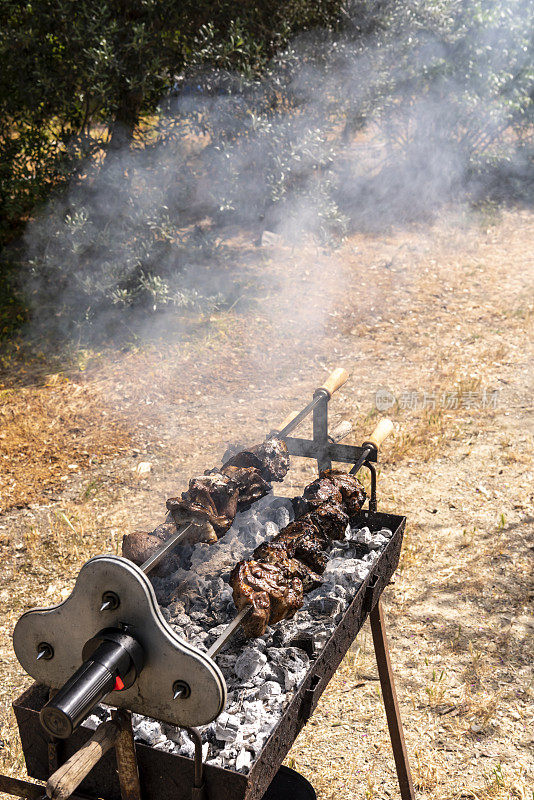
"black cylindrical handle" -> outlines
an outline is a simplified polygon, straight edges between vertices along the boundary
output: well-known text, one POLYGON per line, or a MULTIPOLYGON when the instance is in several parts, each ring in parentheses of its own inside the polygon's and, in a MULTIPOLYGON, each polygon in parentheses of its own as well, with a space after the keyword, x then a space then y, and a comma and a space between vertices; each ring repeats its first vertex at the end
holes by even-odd
POLYGON ((96 662, 88 661, 83 664, 40 712, 40 720, 42 725, 48 733, 59 738, 66 738, 71 735, 75 728, 90 712, 99 701, 115 688, 116 676, 108 668, 96 662))
POLYGON ((123 631, 112 629, 105 629, 85 645, 83 655, 87 658, 80 667, 46 705, 42 709, 40 713, 41 724, 49 734, 59 738, 68 738, 80 723, 105 696, 115 689, 127 688, 132 685, 143 664, 143 653, 139 644, 134 638, 123 631))

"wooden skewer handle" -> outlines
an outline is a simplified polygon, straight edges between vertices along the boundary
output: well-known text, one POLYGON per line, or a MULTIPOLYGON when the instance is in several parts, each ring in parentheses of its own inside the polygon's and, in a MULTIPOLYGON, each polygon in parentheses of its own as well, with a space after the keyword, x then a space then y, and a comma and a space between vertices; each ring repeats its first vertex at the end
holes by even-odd
POLYGON ((90 739, 60 767, 51 775, 46 784, 46 795, 53 800, 65 800, 73 794, 78 786, 100 759, 115 743, 120 731, 120 725, 112 720, 101 724, 90 739))
POLYGON ((348 381, 349 373, 343 368, 335 368, 320 388, 325 389, 329 392, 330 396, 348 381))
POLYGON ((384 418, 379 421, 370 437, 365 441, 374 445, 378 449, 379 449, 384 440, 391 434, 394 429, 392 421, 387 418, 384 418))
POLYGON ((342 421, 333 429, 330 435, 331 440, 336 443, 340 441, 350 434, 353 429, 353 424, 349 421, 342 421))

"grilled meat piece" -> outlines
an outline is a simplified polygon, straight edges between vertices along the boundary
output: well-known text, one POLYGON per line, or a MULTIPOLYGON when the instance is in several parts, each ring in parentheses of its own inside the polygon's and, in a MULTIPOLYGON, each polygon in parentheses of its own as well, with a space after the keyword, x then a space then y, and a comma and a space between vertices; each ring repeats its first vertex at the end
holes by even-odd
POLYGON ((260 444, 251 449, 260 459, 263 464, 263 468, 262 473, 266 480, 280 482, 285 478, 290 466, 289 454, 285 442, 277 437, 270 437, 260 444))
MULTIPOLYGON (((230 576, 230 584, 233 590, 234 603, 239 610, 246 605, 252 605, 252 611, 243 623, 243 627, 247 636, 256 637, 261 636, 270 619, 271 609, 271 594, 275 598, 281 598, 285 595, 291 602, 295 602, 293 598, 292 587, 288 587, 282 575, 274 565, 262 565, 252 560, 238 563, 234 568, 230 576)), ((299 608, 297 600, 295 607, 299 608)))
POLYGON ((131 533, 124 535, 122 542, 122 555, 139 566, 151 557, 164 543, 164 538, 145 531, 135 531, 131 533))
POLYGON ((168 499, 166 504, 177 526, 182 525, 192 520, 197 520, 201 523, 209 523, 215 536, 209 534, 207 541, 215 541, 230 528, 237 512, 238 495, 239 491, 236 483, 227 475, 220 473, 201 476, 191 479, 188 491, 182 494, 181 498, 176 497, 168 499))
POLYGON ((288 574, 300 577, 303 583, 304 591, 310 591, 315 585, 321 585, 320 576, 326 567, 327 561, 326 553, 321 550, 318 542, 304 536, 295 539, 289 543, 274 539, 268 543, 262 543, 253 551, 253 559, 262 563, 267 563, 278 566, 288 574))
POLYGON ((311 509, 315 508, 326 503, 333 503, 340 506, 343 501, 342 495, 340 489, 328 478, 322 477, 322 474, 304 489, 303 496, 311 509))
POLYGON ((289 457, 285 443, 274 436, 262 443, 235 455, 227 461, 220 470, 208 471, 205 475, 194 478, 190 481, 188 490, 179 497, 168 498, 166 505, 178 527, 193 521, 199 529, 192 540, 215 542, 231 527, 238 509, 242 510, 271 491, 270 480, 283 480, 289 468, 289 457))
POLYGON ((246 635, 252 637, 262 636, 268 624, 274 624, 285 618, 292 618, 303 603, 303 593, 321 584, 320 578, 299 561, 286 556, 281 558, 274 564, 253 559, 240 562, 234 567, 230 576, 230 584, 233 590, 234 603, 239 610, 246 605, 252 605, 252 612, 242 623, 246 635))
POLYGON ((349 518, 360 510, 365 499, 365 492, 357 478, 341 471, 329 470, 324 472, 304 490, 307 512, 281 530, 270 542, 261 544, 254 550, 252 559, 241 561, 234 568, 230 577, 235 605, 239 610, 248 604, 252 606, 252 610, 242 623, 246 636, 262 636, 267 624, 273 624, 284 618, 291 618, 303 604, 303 595, 319 585, 328 560, 327 550, 332 540, 343 540, 349 518))
POLYGON ((298 559, 317 573, 322 574, 327 564, 327 556, 324 551, 328 546, 328 538, 310 519, 302 518, 286 526, 270 543, 262 543, 254 552, 254 557, 258 560, 270 560, 273 564, 283 551, 288 557, 298 559))
POLYGON ((349 517, 345 510, 343 505, 338 505, 332 502, 328 502, 316 507, 305 515, 302 519, 310 519, 330 540, 343 540, 347 526, 349 522, 349 517))
POLYGON ((238 493, 237 506, 238 510, 242 510, 270 492, 272 487, 262 476, 258 468, 250 467, 239 467, 230 465, 226 465, 220 471, 238 485, 238 493))
POLYGON ((282 481, 289 470, 289 456, 285 442, 275 437, 270 437, 260 444, 256 445, 233 456, 224 463, 223 470, 229 466, 244 467, 253 467, 258 470, 263 478, 267 481, 282 481))
POLYGON ((346 511, 350 517, 358 513, 366 500, 366 493, 361 483, 356 476, 340 470, 331 469, 322 471, 320 477, 329 481, 340 490, 346 511))
MULTIPOLYGON (((138 530, 123 536, 122 545, 122 556, 140 566, 155 554, 176 531, 176 524, 171 519, 159 525, 152 533, 138 530)), ((178 554, 170 553, 164 561, 155 567, 155 574, 165 574, 177 568, 179 563, 178 554)), ((192 536, 194 541, 199 541, 199 534, 197 530, 192 536)))
POLYGON ((303 495, 309 506, 314 509, 325 503, 340 505, 344 508, 349 517, 359 512, 366 498, 366 494, 360 481, 354 476, 341 470, 331 470, 322 471, 319 477, 305 488, 303 495))

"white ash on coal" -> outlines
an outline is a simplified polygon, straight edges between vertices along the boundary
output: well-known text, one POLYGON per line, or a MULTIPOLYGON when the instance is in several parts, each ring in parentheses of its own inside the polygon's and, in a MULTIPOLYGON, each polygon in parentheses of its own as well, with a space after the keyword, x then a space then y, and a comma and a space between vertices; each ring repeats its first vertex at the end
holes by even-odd
MULTIPOLYGON (((391 537, 393 532, 385 529, 373 534, 366 526, 358 529, 347 527, 345 541, 333 543, 321 586, 305 596, 305 605, 292 620, 284 620, 266 631, 261 638, 247 640, 239 631, 216 659, 228 686, 228 700, 224 712, 213 722, 202 729, 203 751, 206 763, 247 773, 305 677, 310 664, 310 657, 315 658, 325 645, 370 569, 391 537)), ((247 512, 237 514, 231 529, 215 545, 201 543, 181 549, 181 567, 170 575, 151 579, 165 618, 180 636, 201 649, 207 650, 236 614, 228 579, 236 562, 249 556, 257 545, 272 538, 294 518, 291 500, 271 496, 256 503, 247 512)), ((134 714, 134 729, 136 738, 159 749, 189 757, 194 755, 194 745, 187 733, 181 729, 134 714)))

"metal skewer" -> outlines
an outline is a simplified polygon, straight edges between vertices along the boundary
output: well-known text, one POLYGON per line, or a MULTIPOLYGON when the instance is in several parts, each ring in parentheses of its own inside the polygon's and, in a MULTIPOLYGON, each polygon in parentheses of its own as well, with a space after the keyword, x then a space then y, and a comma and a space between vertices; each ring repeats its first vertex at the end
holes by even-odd
POLYGON ((146 574, 152 570, 156 566, 160 563, 162 559, 166 557, 185 536, 193 526, 193 523, 188 523, 185 528, 178 531, 169 538, 160 549, 159 549, 148 559, 139 568, 146 574))
POLYGON ((363 443, 364 450, 359 458, 351 469, 349 473, 354 476, 364 464, 369 456, 374 450, 378 452, 378 450, 382 443, 392 432, 394 428, 393 423, 388 418, 384 418, 379 421, 369 439, 363 443))
POLYGON ((223 632, 211 646, 207 652, 208 657, 212 658, 220 652, 228 641, 233 635, 241 623, 252 611, 253 609, 252 605, 246 605, 241 609, 233 620, 228 625, 223 632))
POLYGON ((348 474, 355 475, 359 471, 364 464, 371 453, 373 448, 369 445, 364 451, 358 460, 350 470, 348 474))
POLYGON ((304 418, 310 414, 317 405, 326 400, 330 400, 332 394, 348 380, 349 375, 347 371, 342 368, 336 368, 330 375, 322 386, 315 391, 313 400, 301 411, 288 422, 277 434, 281 439, 287 436, 297 427, 304 418))

